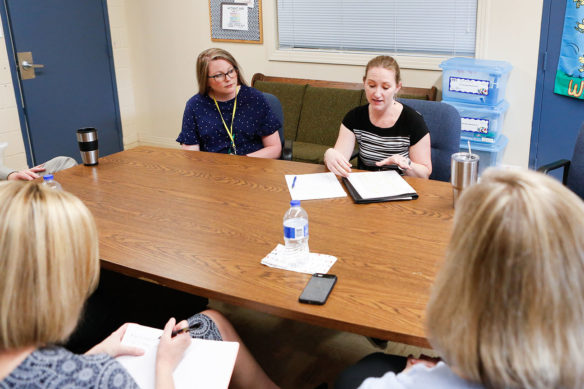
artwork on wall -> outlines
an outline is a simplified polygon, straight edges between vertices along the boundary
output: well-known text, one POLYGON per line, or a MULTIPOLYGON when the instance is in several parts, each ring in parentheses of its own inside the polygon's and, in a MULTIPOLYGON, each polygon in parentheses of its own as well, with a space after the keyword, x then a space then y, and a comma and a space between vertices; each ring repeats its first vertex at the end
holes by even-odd
POLYGON ((567 4, 560 52, 560 56, 556 73, 554 92, 557 94, 564 95, 584 100, 584 0, 567 0, 567 4))
POLYGON ((213 41, 235 42, 248 43, 263 43, 261 0, 230 0, 226 1, 218 0, 209 0, 211 39, 213 41))

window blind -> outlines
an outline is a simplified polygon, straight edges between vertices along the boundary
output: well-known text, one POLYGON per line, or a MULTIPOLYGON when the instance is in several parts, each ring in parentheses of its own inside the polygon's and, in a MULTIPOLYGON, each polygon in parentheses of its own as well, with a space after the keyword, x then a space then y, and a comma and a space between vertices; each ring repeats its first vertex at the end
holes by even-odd
POLYGON ((316 49, 351 51, 385 51, 398 54, 415 54, 461 56, 474 56, 475 51, 477 0, 441 0, 437 1, 403 0, 278 0, 277 4, 279 43, 279 48, 316 49))

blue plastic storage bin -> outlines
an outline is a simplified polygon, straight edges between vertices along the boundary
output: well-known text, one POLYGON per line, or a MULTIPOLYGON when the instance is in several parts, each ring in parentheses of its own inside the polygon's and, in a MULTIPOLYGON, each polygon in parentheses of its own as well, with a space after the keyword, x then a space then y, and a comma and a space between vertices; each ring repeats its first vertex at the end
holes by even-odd
POLYGON ((495 106, 491 106, 463 103, 455 101, 442 100, 442 102, 454 106, 459 112, 461 119, 461 139, 467 140, 471 140, 475 142, 495 143, 501 131, 506 111, 510 104, 505 100, 495 106))
POLYGON ((502 61, 485 60, 460 57, 455 57, 442 62, 439 66, 443 69, 442 94, 444 99, 488 105, 496 105, 504 100, 508 79, 512 66, 508 62, 502 61))
MULTIPOLYGON (((509 139, 504 135, 501 134, 496 142, 492 144, 471 142, 471 150, 473 154, 478 154, 480 158, 479 163, 479 177, 483 171, 489 167, 498 166, 503 155, 509 139)), ((460 151, 468 152, 468 140, 461 140, 460 145, 460 151)))

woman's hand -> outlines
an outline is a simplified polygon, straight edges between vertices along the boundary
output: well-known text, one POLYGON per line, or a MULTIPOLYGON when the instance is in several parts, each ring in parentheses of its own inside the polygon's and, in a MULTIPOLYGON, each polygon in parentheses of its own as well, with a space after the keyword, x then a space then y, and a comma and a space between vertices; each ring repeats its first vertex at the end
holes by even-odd
POLYGON ((404 172, 409 176, 418 177, 428 179, 432 172, 431 147, 430 134, 428 133, 414 145, 409 148, 409 156, 412 161, 412 165, 410 169, 404 172))
POLYGON ((114 358, 122 355, 139 356, 144 354, 143 350, 138 348, 122 345, 121 342, 129 323, 125 323, 104 340, 85 353, 87 355, 105 353, 114 358))
POLYGON ((415 158, 419 158, 410 153, 413 147, 409 149, 411 158, 396 154, 376 163, 377 166, 390 165, 395 165, 399 167, 403 172, 406 176, 425 178, 429 178, 431 171, 431 160, 425 160, 421 162, 415 158))
POLYGON ((409 157, 396 154, 376 163, 377 166, 390 165, 396 165, 408 176, 423 178, 428 179, 432 171, 430 134, 427 134, 415 144, 409 148, 409 157))
POLYGON ((181 144, 181 149, 185 150, 194 151, 200 151, 200 146, 199 144, 193 145, 189 145, 181 144))
POLYGON ((404 171, 404 172, 411 168, 412 162, 410 158, 400 155, 395 154, 391 156, 380 161, 376 162, 376 166, 393 165, 397 165, 400 169, 404 171))
POLYGON ((325 164, 330 171, 339 176, 347 177, 351 170, 351 164, 342 153, 333 148, 329 148, 324 155, 324 160, 325 164))
POLYGON ((183 357, 184 353, 191 343, 191 338, 188 332, 179 334, 173 337, 171 335, 173 330, 176 331, 189 326, 185 319, 175 326, 175 319, 171 318, 165 326, 164 331, 161 337, 157 352, 156 361, 156 388, 162 388, 173 387, 172 373, 183 357))
POLYGON ((324 160, 325 164, 330 171, 339 176, 347 177, 351 170, 351 165, 349 161, 352 153, 355 147, 355 143, 356 139, 354 133, 341 124, 338 137, 334 147, 327 150, 324 155, 324 160))
POLYGON ((423 355, 420 356, 420 358, 415 358, 411 355, 409 355, 407 361, 406 366, 402 372, 406 372, 411 369, 414 365, 419 364, 424 364, 426 367, 431 368, 435 366, 442 359, 438 358, 434 358, 423 355))
POLYGON ((7 177, 7 180, 17 180, 28 181, 33 180, 41 176, 37 173, 45 172, 44 164, 41 164, 32 168, 24 170, 11 172, 7 177))
POLYGON ((266 158, 279 159, 282 153, 282 145, 278 131, 276 131, 270 135, 262 137, 263 148, 251 153, 247 154, 248 157, 253 157, 266 158))

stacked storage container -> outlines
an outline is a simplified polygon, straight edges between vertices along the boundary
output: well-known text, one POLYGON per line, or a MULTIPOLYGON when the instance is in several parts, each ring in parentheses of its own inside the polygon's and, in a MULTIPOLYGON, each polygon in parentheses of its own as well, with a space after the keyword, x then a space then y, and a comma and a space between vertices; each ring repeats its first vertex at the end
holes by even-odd
POLYGON ((0 165, 2 165, 4 164, 3 157, 4 150, 8 145, 8 143, 4 142, 0 142, 0 165))
POLYGON ((505 114, 509 106, 508 102, 504 100, 508 78, 512 67, 508 62, 455 57, 441 63, 440 66, 443 70, 443 102, 452 105, 458 110, 461 117, 461 151, 468 151, 467 142, 471 141, 472 151, 480 155, 479 170, 479 176, 486 167, 498 165, 508 141, 501 131, 505 114))

